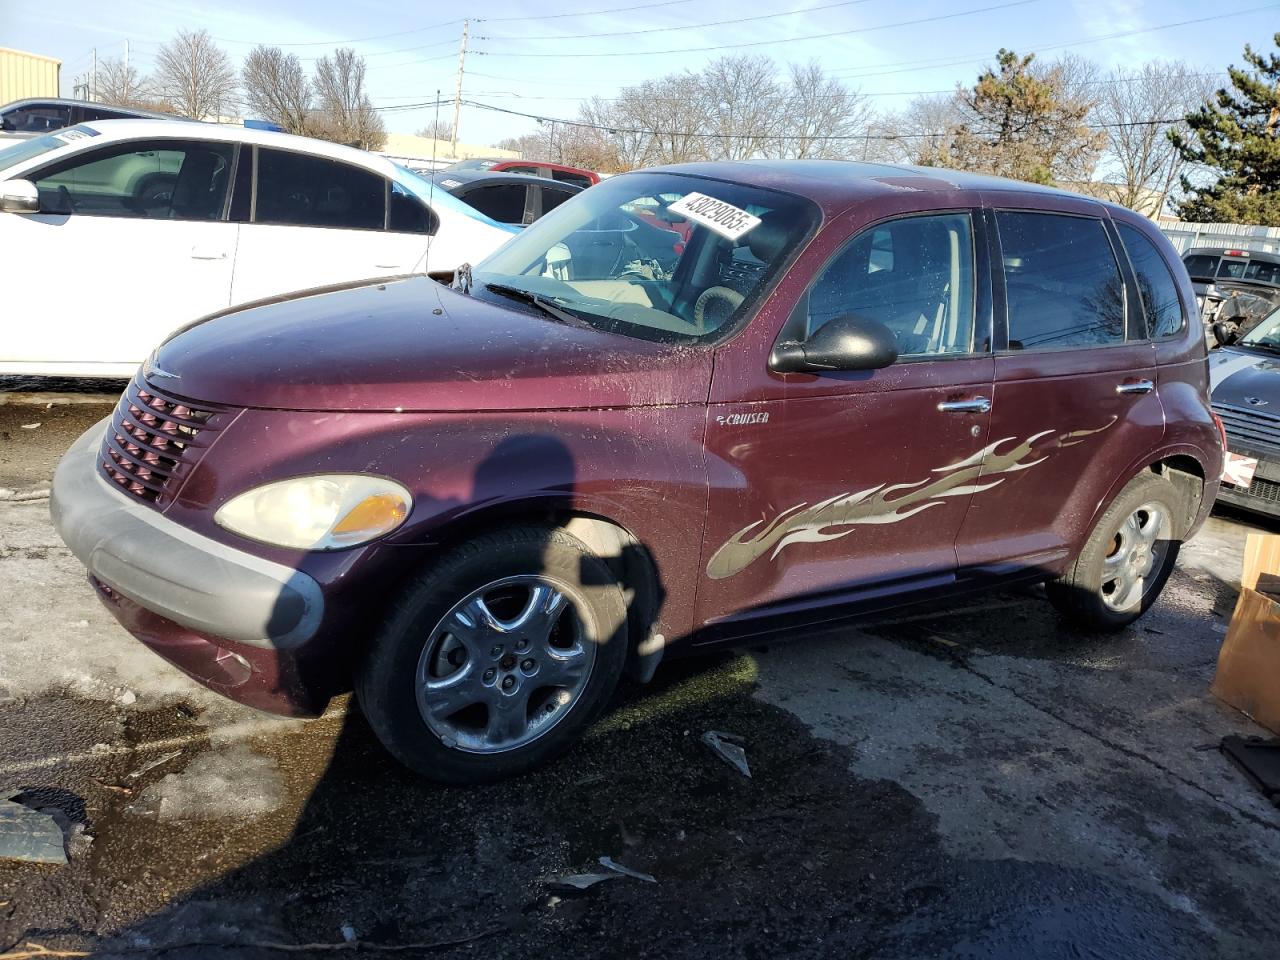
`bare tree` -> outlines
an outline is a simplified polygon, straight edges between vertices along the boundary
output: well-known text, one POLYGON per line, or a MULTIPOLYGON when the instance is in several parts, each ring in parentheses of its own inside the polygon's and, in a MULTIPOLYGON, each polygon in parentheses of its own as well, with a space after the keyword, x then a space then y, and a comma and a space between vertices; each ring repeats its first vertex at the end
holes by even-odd
POLYGON ((287 132, 301 135, 308 133, 312 99, 312 87, 302 68, 299 58, 294 54, 286 54, 278 47, 259 45, 252 49, 245 59, 240 75, 246 106, 262 118, 280 125, 287 132))
POLYGON ((100 62, 98 67, 97 98, 99 102, 120 106, 140 108, 151 108, 156 106, 154 91, 151 82, 146 78, 132 65, 126 65, 121 58, 109 58, 100 62))
POLYGON ((887 132, 894 137, 892 154, 896 160, 923 166, 944 165, 951 132, 961 121, 956 94, 927 94, 914 98, 904 110, 887 121, 887 132))
POLYGON ((386 141, 386 130, 382 120, 374 108, 365 90, 366 61, 351 48, 338 48, 331 57, 321 58, 317 63, 314 85, 321 111, 316 133, 322 137, 368 150, 379 150, 386 141))
POLYGON ((1152 61, 1135 70, 1116 69, 1102 86, 1100 98, 1094 116, 1108 138, 1103 167, 1106 181, 1112 185, 1109 195, 1114 201, 1150 216, 1159 215, 1185 168, 1185 162, 1169 135, 1170 130, 1186 131, 1187 127, 1183 119, 1211 95, 1212 85, 1185 64, 1152 61))
POLYGON ((236 74, 226 53, 218 47, 206 30, 194 31, 180 31, 176 37, 161 46, 156 58, 155 82, 160 98, 177 112, 194 119, 201 119, 223 115, 234 105, 236 92, 236 74))
POLYGON ((775 131, 776 137, 762 151, 769 156, 797 158, 839 158, 872 159, 873 114, 868 99, 827 74, 816 60, 805 64, 792 64, 790 68, 790 85, 782 90, 776 110, 780 118, 775 131))
POLYGON ((688 105, 697 113, 690 129, 705 133, 706 141, 700 151, 707 156, 727 160, 745 159, 764 154, 771 144, 775 144, 786 114, 783 109, 784 91, 776 79, 776 67, 769 57, 762 55, 725 56, 711 62, 698 74, 694 75, 694 101, 688 105))
POLYGON ((452 126, 450 122, 444 120, 436 119, 429 124, 418 131, 416 135, 424 138, 433 139, 444 141, 451 141, 452 137, 452 126))

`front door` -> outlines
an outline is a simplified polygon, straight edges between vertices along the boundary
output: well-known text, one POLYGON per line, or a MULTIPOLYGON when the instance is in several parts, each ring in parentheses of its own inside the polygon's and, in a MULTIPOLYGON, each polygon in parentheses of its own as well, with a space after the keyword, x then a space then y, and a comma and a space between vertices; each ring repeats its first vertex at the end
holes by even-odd
POLYGON ((223 217, 234 144, 163 140, 114 144, 30 173, 40 196, 39 214, 0 214, 0 247, 8 254, 5 312, 14 319, 0 339, 0 367, 12 371, 114 376, 128 375, 171 330, 228 305, 238 228, 223 217))
POLYGON ((883 323, 895 333, 901 358, 885 369, 845 373, 744 375, 734 364, 752 362, 740 351, 718 356, 707 430, 711 487, 698 619, 712 623, 783 614, 798 607, 877 598, 925 585, 942 585, 955 579, 956 537, 972 499, 1003 480, 1003 474, 979 480, 988 433, 993 363, 989 353, 989 291, 978 223, 970 210, 889 219, 860 231, 818 274, 783 338, 806 337, 837 316, 851 314, 883 323))
POLYGON ((999 325, 991 427, 992 457, 1022 450, 1024 468, 1009 475, 998 496, 976 497, 959 537, 958 554, 961 568, 1036 575, 1058 570, 1080 544, 1100 503, 1135 458, 1154 447, 1163 431, 1163 409, 1153 388, 1156 380, 1153 347, 1124 282, 1112 236, 1102 209, 1089 201, 1077 201, 1071 213, 1026 208, 1027 198, 1018 196, 1019 209, 997 209, 994 213, 1001 269, 996 279, 1007 303, 1007 332, 999 325))

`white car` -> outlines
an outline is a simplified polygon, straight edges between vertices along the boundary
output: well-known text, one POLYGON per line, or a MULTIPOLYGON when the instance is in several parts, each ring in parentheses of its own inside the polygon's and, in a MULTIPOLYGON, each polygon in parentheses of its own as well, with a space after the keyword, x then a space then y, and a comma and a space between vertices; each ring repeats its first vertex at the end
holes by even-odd
POLYGON ((239 304, 307 288, 409 273, 451 274, 460 264, 481 261, 518 231, 484 216, 423 178, 377 155, 317 140, 238 127, 179 121, 115 120, 80 124, 0 149, 0 254, 5 280, 0 298, 0 374, 128 377, 168 333, 200 317, 239 304))

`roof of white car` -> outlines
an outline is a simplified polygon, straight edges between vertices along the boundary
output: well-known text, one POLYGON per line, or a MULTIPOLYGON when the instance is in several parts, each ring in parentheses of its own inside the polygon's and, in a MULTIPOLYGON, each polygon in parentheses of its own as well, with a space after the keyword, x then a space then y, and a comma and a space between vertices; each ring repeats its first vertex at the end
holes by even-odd
POLYGON ((79 125, 98 131, 102 137, 117 140, 151 137, 170 139, 174 138, 246 143, 300 151, 363 165, 390 176, 400 169, 387 159, 366 151, 318 139, 271 131, 253 129, 231 124, 174 120, 121 119, 114 120, 90 121, 79 125))

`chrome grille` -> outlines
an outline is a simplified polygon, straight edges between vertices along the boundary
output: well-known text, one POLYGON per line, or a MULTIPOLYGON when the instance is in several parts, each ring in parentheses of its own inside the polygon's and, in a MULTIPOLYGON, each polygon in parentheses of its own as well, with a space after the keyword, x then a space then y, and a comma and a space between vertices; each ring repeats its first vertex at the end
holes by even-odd
POLYGON ((1280 502, 1280 483, 1256 477, 1247 491, 1248 496, 1266 500, 1273 503, 1280 502))
POLYGON ((1238 446, 1247 450, 1267 454, 1280 459, 1280 415, 1262 411, 1258 409, 1218 403, 1213 403, 1212 408, 1222 421, 1227 433, 1228 445, 1234 449, 1238 446))
POLYGON ((127 388, 116 408, 100 451, 99 468, 106 478, 140 500, 162 506, 170 500, 224 424, 226 412, 208 407, 197 408, 187 402, 164 394, 145 382, 139 375, 127 388))

